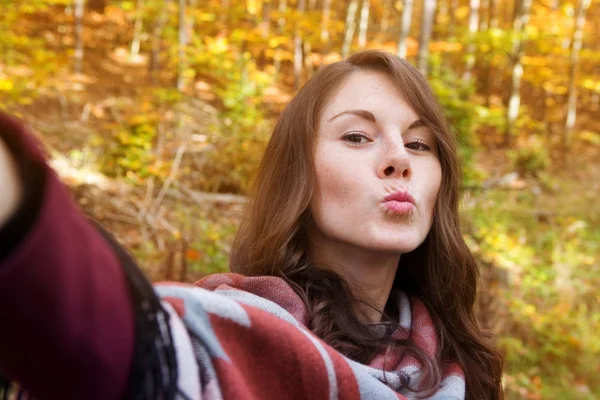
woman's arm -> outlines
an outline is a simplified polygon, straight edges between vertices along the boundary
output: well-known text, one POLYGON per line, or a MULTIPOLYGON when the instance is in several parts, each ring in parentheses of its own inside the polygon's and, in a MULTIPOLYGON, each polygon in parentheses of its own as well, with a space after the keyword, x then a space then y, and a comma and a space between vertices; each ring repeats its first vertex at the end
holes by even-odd
POLYGON ((37 144, 21 124, 0 113, 0 184, 0 334, 0 370, 19 383, 36 399, 119 399, 125 396, 134 346, 134 315, 128 284, 116 254, 73 204, 67 191, 44 161, 37 144))

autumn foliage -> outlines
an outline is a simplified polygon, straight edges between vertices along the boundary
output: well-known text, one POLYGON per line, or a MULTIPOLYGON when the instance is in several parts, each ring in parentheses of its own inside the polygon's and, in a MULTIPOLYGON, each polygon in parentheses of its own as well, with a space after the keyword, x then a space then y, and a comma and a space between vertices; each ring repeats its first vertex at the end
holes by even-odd
POLYGON ((592 399, 600 397, 600 291, 600 134, 600 2, 596 0, 319 0, 36 0, 5 0, 0 3, 0 107, 24 119, 35 128, 53 156, 53 164, 69 185, 85 212, 103 222, 127 244, 152 278, 193 280, 202 275, 227 270, 227 258, 247 192, 277 115, 296 90, 321 66, 362 48, 380 48, 408 58, 427 76, 459 138, 464 175, 463 219, 465 236, 482 269, 477 315, 482 325, 495 333, 506 356, 504 383, 508 399, 592 399))

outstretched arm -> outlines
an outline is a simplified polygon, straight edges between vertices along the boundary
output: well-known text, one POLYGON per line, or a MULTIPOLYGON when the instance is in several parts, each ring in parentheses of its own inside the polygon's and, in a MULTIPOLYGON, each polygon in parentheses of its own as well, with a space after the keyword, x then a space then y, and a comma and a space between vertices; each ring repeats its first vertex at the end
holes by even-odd
POLYGON ((45 162, 36 142, 20 123, 0 113, 0 370, 16 381, 35 398, 50 399, 118 399, 124 397, 134 348, 134 315, 128 284, 117 256, 97 231, 83 216, 72 202, 68 192, 45 162))

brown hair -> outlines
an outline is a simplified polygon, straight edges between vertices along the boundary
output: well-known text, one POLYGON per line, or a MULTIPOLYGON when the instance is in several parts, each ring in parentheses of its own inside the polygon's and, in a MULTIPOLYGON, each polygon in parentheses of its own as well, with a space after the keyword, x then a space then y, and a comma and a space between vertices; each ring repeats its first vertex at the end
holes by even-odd
POLYGON ((353 312, 353 298, 347 283, 334 273, 311 265, 306 253, 305 223, 310 220, 310 203, 315 185, 313 150, 320 113, 348 76, 360 70, 383 71, 394 81, 406 100, 436 136, 442 172, 442 181, 436 204, 432 228, 423 244, 401 258, 394 286, 421 299, 428 307, 440 333, 440 360, 433 360, 408 341, 399 342, 424 363, 421 393, 431 393, 439 385, 441 377, 440 364, 457 359, 465 372, 468 398, 499 399, 503 397, 501 384, 502 358, 479 328, 474 316, 474 308, 478 267, 461 234, 458 211, 461 175, 456 149, 456 141, 446 121, 442 109, 422 75, 406 61, 381 51, 370 50, 355 54, 346 60, 325 66, 301 89, 284 110, 275 128, 260 166, 246 214, 235 239, 230 261, 232 270, 249 275, 273 275, 285 278, 305 301, 309 314, 309 328, 326 342, 350 358, 365 363, 390 343, 373 337, 353 312))

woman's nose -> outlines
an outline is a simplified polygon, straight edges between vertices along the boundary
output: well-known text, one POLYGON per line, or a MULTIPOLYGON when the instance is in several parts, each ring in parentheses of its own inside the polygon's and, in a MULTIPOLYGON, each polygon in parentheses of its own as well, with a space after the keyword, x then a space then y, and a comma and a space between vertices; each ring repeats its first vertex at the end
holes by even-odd
POLYGON ((410 159, 408 153, 402 142, 388 146, 388 151, 387 151, 380 165, 378 173, 379 177, 383 179, 388 178, 401 178, 408 179, 411 175, 410 159))

